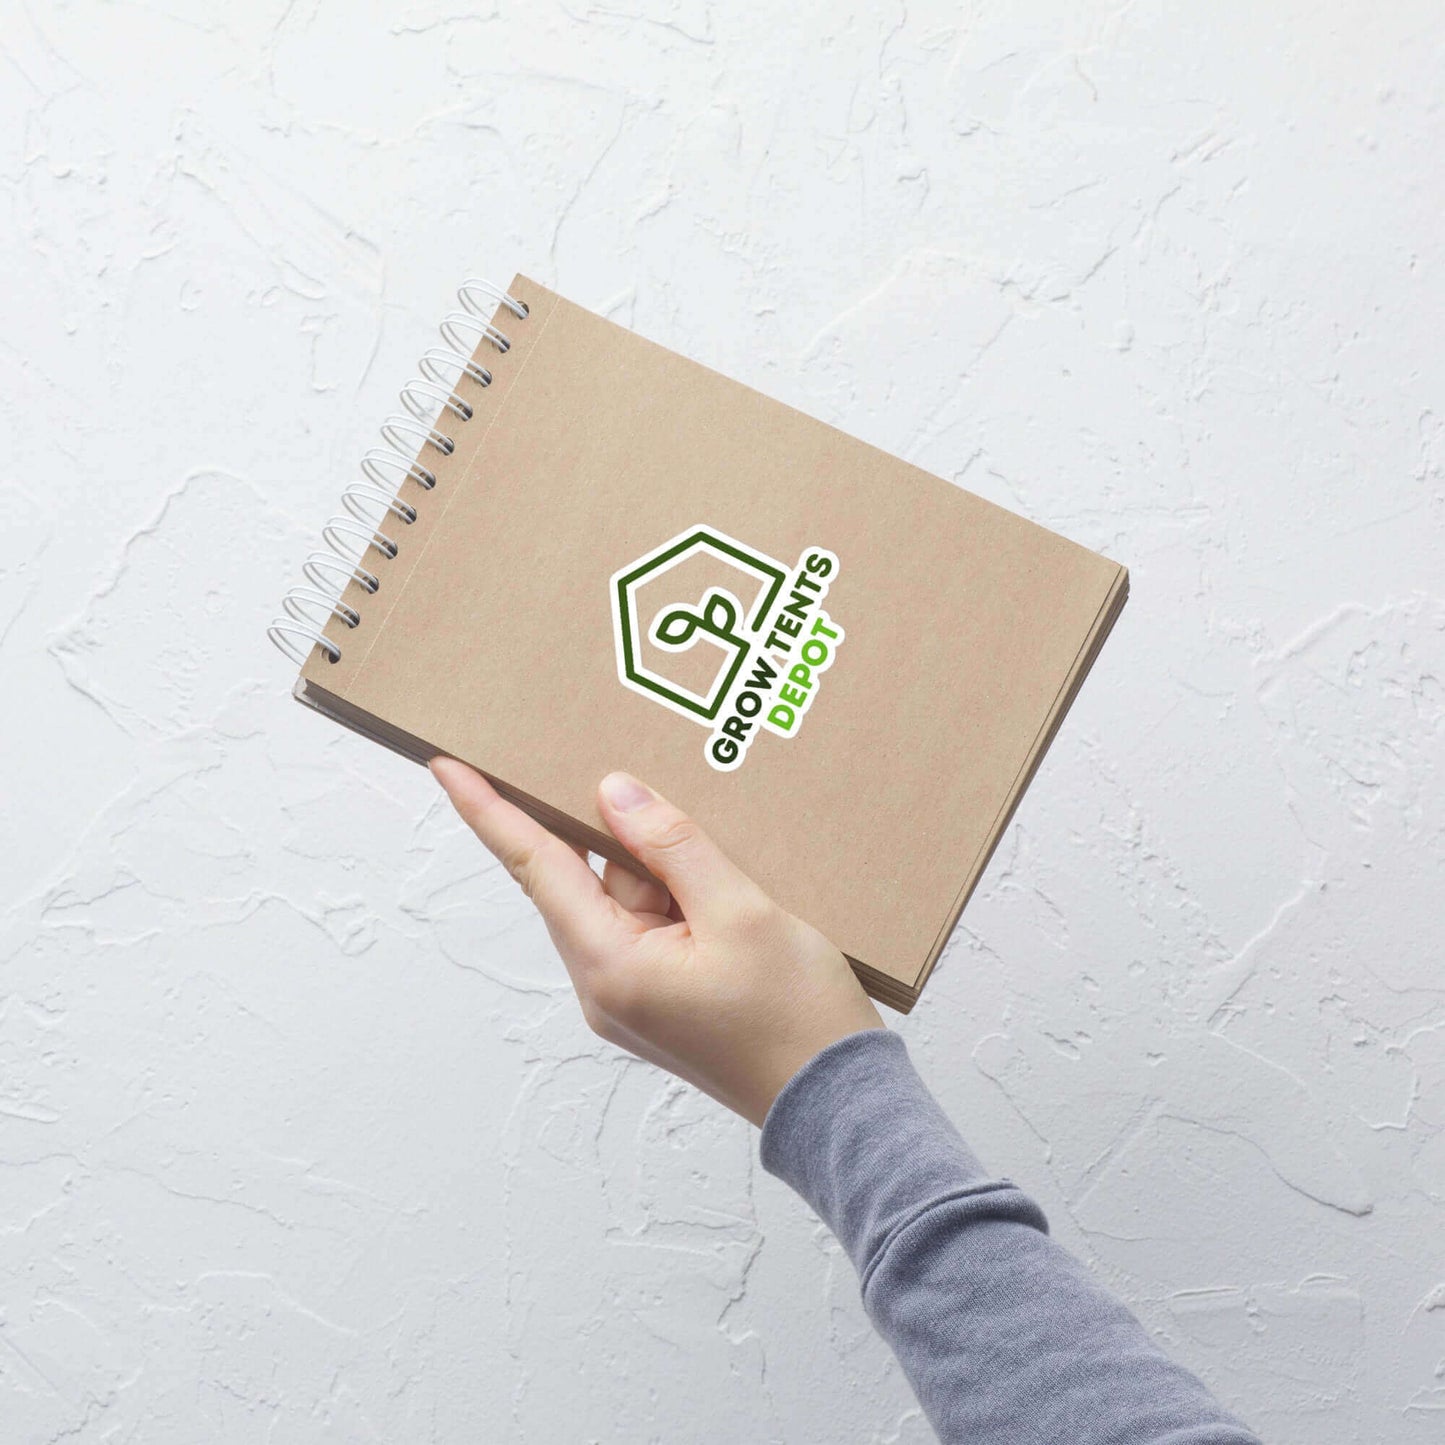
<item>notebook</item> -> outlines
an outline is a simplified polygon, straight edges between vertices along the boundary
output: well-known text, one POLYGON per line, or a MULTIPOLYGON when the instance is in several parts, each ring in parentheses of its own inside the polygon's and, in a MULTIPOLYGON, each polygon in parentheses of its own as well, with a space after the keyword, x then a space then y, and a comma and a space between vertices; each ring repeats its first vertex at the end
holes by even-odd
POLYGON ((305 568, 271 634, 302 663, 293 693, 304 705, 420 763, 442 752, 468 762, 547 827, 603 856, 637 867, 607 830, 594 804, 598 780, 614 768, 637 774, 699 820, 743 869, 842 948, 870 994, 904 1012, 913 1006, 1128 594, 1125 567, 616 325, 519 274, 507 289, 470 281, 382 434, 305 568))

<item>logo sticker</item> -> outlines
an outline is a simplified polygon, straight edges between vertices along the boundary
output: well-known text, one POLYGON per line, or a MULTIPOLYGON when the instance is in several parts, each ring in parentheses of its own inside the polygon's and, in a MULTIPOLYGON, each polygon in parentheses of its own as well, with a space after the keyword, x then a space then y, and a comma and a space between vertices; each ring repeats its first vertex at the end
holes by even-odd
POLYGON ((611 576, 611 601, 619 679, 630 689, 709 730, 704 756, 720 772, 740 767, 760 729, 784 738, 795 737, 819 689, 821 674, 831 666, 845 633, 821 606, 839 569, 838 557, 822 547, 807 547, 791 567, 708 527, 694 525, 611 576))

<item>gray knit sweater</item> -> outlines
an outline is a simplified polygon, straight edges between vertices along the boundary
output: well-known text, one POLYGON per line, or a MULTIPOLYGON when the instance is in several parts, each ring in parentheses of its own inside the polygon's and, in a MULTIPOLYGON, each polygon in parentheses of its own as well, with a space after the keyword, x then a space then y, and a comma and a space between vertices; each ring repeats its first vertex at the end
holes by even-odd
POLYGON ((1009 1180, 991 1177, 956 1132, 917 1074, 899 1034, 877 1028, 845 1037, 821 1051, 784 1087, 767 1116, 761 1139, 762 1165, 794 1188, 837 1236, 859 1272, 865 1309, 899 1360, 940 1440, 981 1445, 1258 1445, 1257 1437, 1219 1407, 1199 1379, 1156 1349, 1135 1317, 1047 1234, 1047 1222, 1037 1205, 1009 1180))

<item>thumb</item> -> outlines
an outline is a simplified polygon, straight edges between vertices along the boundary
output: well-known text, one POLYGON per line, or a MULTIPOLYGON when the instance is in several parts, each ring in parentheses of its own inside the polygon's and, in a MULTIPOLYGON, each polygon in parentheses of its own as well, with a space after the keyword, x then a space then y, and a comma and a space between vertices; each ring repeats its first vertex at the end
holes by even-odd
POLYGON ((726 915, 739 901, 758 892, 755 884, 729 860, 695 821, 640 781, 626 773, 614 772, 603 779, 598 792, 602 815, 615 836, 648 870, 665 884, 690 922, 726 915))

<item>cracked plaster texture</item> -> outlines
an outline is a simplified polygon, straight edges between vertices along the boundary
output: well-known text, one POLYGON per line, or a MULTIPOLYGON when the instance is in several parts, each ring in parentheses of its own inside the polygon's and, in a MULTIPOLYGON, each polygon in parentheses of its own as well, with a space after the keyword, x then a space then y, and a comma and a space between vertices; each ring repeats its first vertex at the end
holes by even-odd
POLYGON ((261 632, 463 276, 528 270, 581 302, 1128 563, 1133 598, 914 1015, 899 1023, 923 1072, 986 1161, 1036 1194, 1058 1233, 1173 1351, 1273 1442, 1438 1441, 1445 1416, 1445 976, 1440 945, 1445 733, 1445 265, 1440 214, 1445 16, 1436 4, 888 4, 553 0, 527 5, 3 1, 0 29, 0 352, 3 891, 0 895, 0 1438, 7 1442, 928 1441, 930 1432, 862 1313, 849 1264, 800 1203, 758 1169, 752 1130, 587 1033, 539 922, 413 767, 302 712, 261 632))

